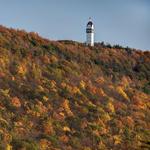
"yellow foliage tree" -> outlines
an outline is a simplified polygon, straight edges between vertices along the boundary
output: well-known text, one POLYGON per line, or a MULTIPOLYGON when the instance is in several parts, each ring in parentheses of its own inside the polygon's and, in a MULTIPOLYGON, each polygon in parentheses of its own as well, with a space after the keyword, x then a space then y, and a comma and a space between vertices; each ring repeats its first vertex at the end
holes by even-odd
POLYGON ((115 109, 113 104, 111 103, 113 102, 109 102, 106 107, 107 107, 108 111, 109 111, 113 113, 115 112, 115 109))
POLYGON ((106 122, 111 120, 111 119, 108 113, 104 113, 102 117, 103 121, 106 122))
POLYGON ((39 84, 38 89, 40 92, 44 92, 44 88, 40 85, 39 84))
POLYGON ((56 63, 58 60, 59 59, 55 56, 53 54, 50 58, 51 63, 56 63))
POLYGON ((69 127, 68 126, 64 126, 63 129, 63 131, 67 131, 70 132, 71 131, 69 127))
POLYGON ((51 88, 56 88, 56 81, 55 80, 51 80, 50 83, 51 88))
POLYGON ((117 91, 124 99, 129 100, 129 98, 127 94, 126 94, 122 88, 123 87, 118 86, 116 89, 117 91))
POLYGON ((43 100, 46 102, 47 102, 49 98, 47 96, 43 96, 43 100))
POLYGON ((26 68, 25 64, 20 64, 18 67, 18 74, 22 75, 20 76, 25 76, 26 72, 27 72, 27 68, 26 68))
POLYGON ((75 87, 72 88, 73 95, 74 94, 81 94, 81 92, 79 88, 75 86, 75 87))
POLYGON ((97 89, 97 94, 98 92, 99 96, 106 96, 106 95, 103 89, 102 88, 98 88, 100 89, 97 89))
POLYGON ((50 83, 50 91, 57 92, 56 80, 55 82, 55 80, 51 80, 50 83))
POLYGON ((6 145, 6 150, 13 150, 11 145, 9 144, 6 145))
POLYGON ((4 89, 0 89, 0 93, 4 96, 6 97, 10 97, 9 92, 11 91, 9 89, 5 89, 4 91, 4 89))
POLYGON ((85 89, 86 84, 82 79, 80 82, 80 87, 83 89, 85 89))
POLYGON ((114 142, 115 145, 120 144, 122 140, 120 135, 115 135, 113 136, 114 142))
POLYGON ((39 141, 40 149, 41 150, 46 150, 50 148, 51 144, 51 142, 46 139, 42 139, 39 141))
POLYGON ((66 112, 69 116, 73 116, 73 114, 70 108, 69 104, 69 100, 65 99, 62 105, 64 108, 66 112))

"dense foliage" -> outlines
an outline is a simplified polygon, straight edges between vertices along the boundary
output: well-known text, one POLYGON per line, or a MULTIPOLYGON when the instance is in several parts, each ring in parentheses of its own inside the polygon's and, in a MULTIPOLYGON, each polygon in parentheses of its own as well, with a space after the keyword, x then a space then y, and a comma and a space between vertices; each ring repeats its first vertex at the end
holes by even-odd
POLYGON ((113 46, 102 43, 97 43, 95 47, 88 47, 81 43, 70 41, 51 41, 41 38, 35 33, 27 33, 24 31, 18 31, 0 26, 0 149, 15 150, 106 150, 123 150, 148 149, 150 136, 150 52, 146 52, 122 47, 118 45, 113 46))

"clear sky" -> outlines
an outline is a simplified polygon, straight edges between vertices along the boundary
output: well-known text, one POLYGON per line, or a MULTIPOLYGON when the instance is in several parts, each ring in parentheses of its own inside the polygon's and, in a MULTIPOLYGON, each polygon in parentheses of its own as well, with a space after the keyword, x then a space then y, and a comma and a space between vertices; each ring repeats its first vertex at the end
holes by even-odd
POLYGON ((124 46, 128 46, 133 48, 137 48, 145 50, 150 50, 150 0, 0 0, 0 24, 9 27, 24 29, 27 31, 33 31, 37 32, 42 36, 49 39, 54 40, 66 39, 73 40, 81 42, 85 42, 85 27, 89 17, 91 17, 95 25, 95 41, 99 42, 103 41, 112 44, 119 44, 124 46))

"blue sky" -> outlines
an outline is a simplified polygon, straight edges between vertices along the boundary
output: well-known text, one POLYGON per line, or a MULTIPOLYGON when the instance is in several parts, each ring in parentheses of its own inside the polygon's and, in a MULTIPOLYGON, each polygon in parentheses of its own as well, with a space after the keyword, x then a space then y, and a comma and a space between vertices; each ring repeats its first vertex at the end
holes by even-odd
POLYGON ((0 0, 0 24, 9 27, 23 29, 27 31, 33 31, 37 32, 42 36, 49 39, 54 40, 66 39, 75 40, 81 42, 85 42, 85 27, 89 17, 91 17, 95 25, 95 40, 107 42, 113 44, 118 44, 135 48, 146 50, 150 50, 150 0, 0 0))

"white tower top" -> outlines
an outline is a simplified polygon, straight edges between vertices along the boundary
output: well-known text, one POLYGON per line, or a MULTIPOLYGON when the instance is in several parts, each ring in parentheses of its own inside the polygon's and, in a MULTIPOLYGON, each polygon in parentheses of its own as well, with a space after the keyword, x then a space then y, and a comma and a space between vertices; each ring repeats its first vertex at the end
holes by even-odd
POLYGON ((91 18, 90 17, 86 27, 86 44, 90 46, 94 46, 94 25, 92 21, 91 22, 91 18))

